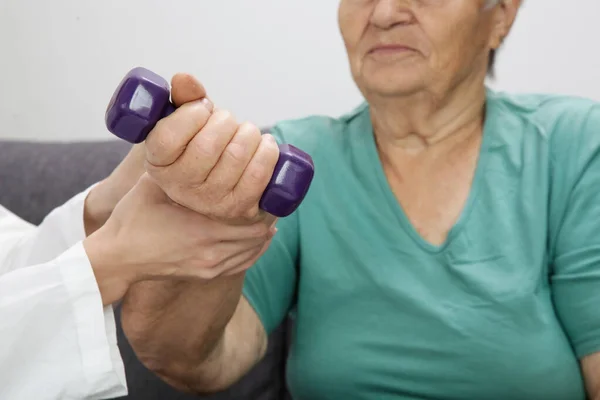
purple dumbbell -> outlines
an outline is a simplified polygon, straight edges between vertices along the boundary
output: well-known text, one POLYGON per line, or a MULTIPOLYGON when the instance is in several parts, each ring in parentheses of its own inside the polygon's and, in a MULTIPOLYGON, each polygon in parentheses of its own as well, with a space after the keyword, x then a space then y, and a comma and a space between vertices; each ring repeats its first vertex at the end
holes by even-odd
MULTIPOLYGON (((124 78, 119 85, 110 101, 106 111, 105 120, 108 130, 118 137, 132 143, 142 143, 158 121, 175 111, 175 107, 170 101, 170 87, 167 81, 158 75, 144 68, 139 67, 131 70, 124 78)), ((261 209, 277 217, 285 217, 295 211, 305 197, 314 176, 314 167, 312 159, 308 154, 289 144, 279 145, 280 155, 272 177, 263 194, 259 204, 261 209)))

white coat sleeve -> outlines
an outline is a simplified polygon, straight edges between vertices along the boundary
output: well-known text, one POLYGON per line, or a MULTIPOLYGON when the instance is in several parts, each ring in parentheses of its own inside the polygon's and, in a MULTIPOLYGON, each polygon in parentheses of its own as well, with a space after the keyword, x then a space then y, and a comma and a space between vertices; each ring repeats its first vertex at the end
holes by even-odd
POLYGON ((115 319, 112 306, 104 307, 91 265, 82 244, 85 235, 83 223, 83 207, 89 189, 55 210, 37 227, 22 220, 0 206, 0 341, 0 399, 22 400, 105 399, 127 395, 127 389, 124 368, 117 345, 115 319))

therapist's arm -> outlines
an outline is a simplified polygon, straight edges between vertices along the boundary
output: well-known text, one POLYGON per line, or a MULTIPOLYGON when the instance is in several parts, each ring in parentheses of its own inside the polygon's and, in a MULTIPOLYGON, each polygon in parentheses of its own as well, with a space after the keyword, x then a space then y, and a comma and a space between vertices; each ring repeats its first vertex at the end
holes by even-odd
POLYGON ((104 225, 121 199, 135 184, 140 175, 140 147, 133 149, 123 162, 108 179, 79 194, 51 212, 39 226, 29 224, 0 206, 0 338, 5 345, 0 347, 0 398, 15 399, 100 399, 121 397, 127 394, 125 374, 117 343, 115 320, 112 304, 123 296, 133 276, 116 262, 118 249, 98 229, 104 225))
POLYGON ((117 345, 115 322, 112 307, 104 307, 94 272, 84 248, 81 217, 86 194, 82 194, 52 213, 39 228, 26 223, 0 206, 0 338, 3 344, 0 348, 0 399, 59 399, 63 398, 96 399, 121 397, 127 394, 124 369, 117 345))
POLYGON ((122 162, 107 178, 75 196, 66 203, 56 208, 49 213, 39 226, 35 226, 24 221, 5 210, 0 210, 0 261, 0 274, 24 266, 42 263, 52 260, 78 242, 95 232, 104 225, 121 199, 131 190, 144 172, 145 148, 141 145, 135 145, 122 162))
POLYGON ((83 238, 81 217, 86 197, 85 192, 52 213, 39 228, 24 222, 0 207, 0 337, 4 345, 0 347, 0 399, 97 399, 118 397, 126 393, 123 368, 116 341, 114 318, 110 304, 120 300, 132 284, 146 280, 192 279, 206 281, 240 268, 267 246, 270 238, 266 229, 242 226, 232 226, 212 220, 173 203, 151 179, 142 177, 115 208, 107 222, 97 231, 72 245, 66 251, 50 259, 58 248, 76 239, 78 231, 83 238), (229 263, 232 258, 240 263, 229 263))

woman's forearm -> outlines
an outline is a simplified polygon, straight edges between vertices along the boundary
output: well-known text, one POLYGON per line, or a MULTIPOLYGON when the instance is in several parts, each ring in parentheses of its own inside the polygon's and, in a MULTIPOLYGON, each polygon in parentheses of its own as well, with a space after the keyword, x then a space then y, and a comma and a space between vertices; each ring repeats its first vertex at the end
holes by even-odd
POLYGON ((123 302, 122 316, 123 328, 134 350, 143 364, 166 381, 182 390, 198 392, 210 392, 227 380, 230 372, 225 369, 227 362, 222 359, 224 346, 224 332, 234 313, 240 300, 244 273, 230 277, 223 277, 208 283, 203 283, 188 281, 153 281, 143 282, 133 285, 127 294, 123 302))
POLYGON ((84 223, 86 236, 90 235, 103 226, 120 200, 130 191, 144 173, 145 150, 143 145, 136 145, 130 151, 125 158, 111 174, 111 175, 96 185, 89 193, 85 201, 84 214, 84 223))

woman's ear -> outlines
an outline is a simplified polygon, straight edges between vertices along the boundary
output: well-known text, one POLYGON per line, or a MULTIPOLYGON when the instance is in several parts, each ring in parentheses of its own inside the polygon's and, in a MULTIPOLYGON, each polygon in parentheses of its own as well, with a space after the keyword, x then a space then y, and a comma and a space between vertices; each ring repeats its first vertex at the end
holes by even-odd
POLYGON ((500 47, 503 42, 508 35, 516 19, 516 16, 523 0, 500 0, 497 6, 490 12, 493 12, 493 26, 492 33, 490 37, 490 48, 496 50, 500 47))

